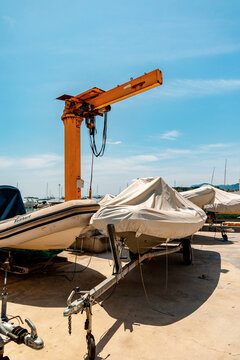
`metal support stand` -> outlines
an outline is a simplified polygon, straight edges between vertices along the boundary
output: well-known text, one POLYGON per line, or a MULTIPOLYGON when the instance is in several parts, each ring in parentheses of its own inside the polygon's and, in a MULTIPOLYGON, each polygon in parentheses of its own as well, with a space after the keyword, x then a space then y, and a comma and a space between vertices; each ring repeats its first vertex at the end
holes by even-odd
POLYGON ((7 311, 7 301, 8 297, 7 288, 7 271, 9 264, 9 263, 7 260, 4 264, 5 273, 4 274, 4 285, 2 291, 2 299, 1 316, 1 320, 4 321, 8 322, 7 311))
POLYGON ((221 232, 223 241, 227 242, 228 240, 228 238, 224 224, 222 222, 221 227, 221 232))
POLYGON ((115 273, 118 274, 122 271, 122 267, 120 258, 117 244, 114 225, 110 224, 108 224, 107 227, 108 232, 110 241, 111 249, 114 262, 115 273))
MULTIPOLYGON (((9 265, 8 260, 4 264, 5 273, 4 278, 4 284, 2 292, 1 320, 0 323, 0 360, 9 360, 8 356, 4 356, 4 346, 12 340, 18 344, 24 344, 29 347, 36 350, 42 349, 44 346, 43 340, 37 335, 37 331, 35 326, 28 318, 24 319, 30 328, 31 332, 29 334, 28 330, 20 326, 17 326, 10 322, 13 318, 12 318, 8 319, 7 314, 7 273, 9 265)), ((19 318, 21 321, 23 323, 19 315, 14 317, 15 318, 19 318)))

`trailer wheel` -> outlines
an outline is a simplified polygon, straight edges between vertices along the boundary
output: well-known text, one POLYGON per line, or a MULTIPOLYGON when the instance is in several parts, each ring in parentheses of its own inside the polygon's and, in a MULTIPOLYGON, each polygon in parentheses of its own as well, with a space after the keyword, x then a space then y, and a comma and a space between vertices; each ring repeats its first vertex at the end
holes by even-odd
POLYGON ((1 359, 4 360, 10 360, 8 356, 5 356, 1 359))
POLYGON ((224 234, 222 235, 223 241, 228 241, 228 237, 227 234, 224 234))
POLYGON ((183 260, 185 265, 189 265, 192 264, 192 253, 191 240, 186 238, 182 240, 182 246, 183 260))
POLYGON ((88 336, 87 337, 88 354, 88 359, 91 360, 95 360, 96 347, 95 344, 94 336, 92 334, 88 336))

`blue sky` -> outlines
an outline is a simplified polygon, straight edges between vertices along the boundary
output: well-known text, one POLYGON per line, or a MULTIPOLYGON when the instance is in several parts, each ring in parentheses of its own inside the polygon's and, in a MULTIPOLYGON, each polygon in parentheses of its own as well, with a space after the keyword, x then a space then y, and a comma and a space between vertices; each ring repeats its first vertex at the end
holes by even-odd
MULTIPOLYGON (((240 122, 239 118, 240 74, 240 4, 239 0, 145 1, 96 1, 86 2, 73 0, 70 4, 63 1, 33 1, 1 0, 0 27, 1 35, 0 48, 1 120, 0 143, 0 184, 18 185, 24 196, 29 195, 45 196, 47 183, 49 192, 58 195, 58 184, 64 184, 64 130, 61 119, 64 103, 54 99, 64 93, 76 95, 95 86, 106 90, 159 67, 163 73, 164 85, 113 105, 108 118, 108 142, 104 158, 95 159, 93 189, 102 194, 109 192, 116 194, 136 177, 161 176, 171 185, 188 185, 210 181, 215 167, 214 184, 223 183, 225 159, 227 159, 227 183, 236 183, 240 177, 240 122)), ((82 177, 85 181, 84 196, 88 190, 91 156, 87 129, 82 125, 82 177)), ((101 134, 102 119, 98 119, 97 125, 101 134)))

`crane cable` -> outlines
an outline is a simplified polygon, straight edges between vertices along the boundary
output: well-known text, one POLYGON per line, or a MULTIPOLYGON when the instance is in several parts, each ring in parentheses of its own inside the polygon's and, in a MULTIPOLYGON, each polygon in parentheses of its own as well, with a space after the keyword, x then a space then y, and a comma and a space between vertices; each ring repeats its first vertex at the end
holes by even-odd
POLYGON ((93 165, 94 155, 92 151, 92 155, 91 168, 90 182, 89 193, 89 199, 92 199, 92 188, 93 172, 93 165))
MULTIPOLYGON (((94 126, 91 130, 89 133, 90 135, 90 146, 95 157, 102 157, 104 154, 106 145, 107 133, 107 112, 105 112, 104 115, 104 122, 102 138, 102 145, 99 151, 97 149, 95 138, 95 136, 97 132, 96 127, 94 126)), ((95 118, 94 119, 94 125, 95 125, 95 118)))
POLYGON ((93 164, 94 156, 97 157, 102 157, 104 154, 106 145, 107 133, 107 112, 105 112, 104 115, 104 122, 102 138, 102 145, 100 151, 97 150, 96 142, 95 140, 95 136, 97 132, 95 125, 95 117, 94 119, 94 123, 93 128, 90 129, 89 134, 90 141, 90 145, 92 152, 91 171, 90 180, 89 195, 89 199, 92 199, 92 190, 93 170, 93 164))

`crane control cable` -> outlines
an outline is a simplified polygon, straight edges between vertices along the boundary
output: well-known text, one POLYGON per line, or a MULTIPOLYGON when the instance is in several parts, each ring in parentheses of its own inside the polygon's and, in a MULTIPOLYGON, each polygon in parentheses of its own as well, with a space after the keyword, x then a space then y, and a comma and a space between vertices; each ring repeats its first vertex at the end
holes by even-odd
POLYGON ((93 121, 94 125, 90 130, 89 132, 90 138, 90 146, 95 157, 102 157, 104 154, 106 145, 107 133, 107 112, 105 112, 104 115, 104 123, 102 137, 102 145, 99 151, 98 150, 96 144, 95 135, 96 137, 97 131, 95 125, 95 117, 93 121))
POLYGON ((90 180, 89 193, 89 197, 91 200, 92 196, 92 188, 93 172, 93 167, 94 155, 92 151, 91 169, 90 174, 90 180))
POLYGON ((93 168, 94 156, 97 157, 102 157, 104 154, 106 145, 107 133, 107 112, 105 112, 104 115, 104 121, 102 137, 102 144, 100 149, 98 152, 95 137, 96 133, 97 135, 97 130, 95 124, 95 118, 90 120, 91 119, 86 119, 86 124, 89 129, 89 133, 90 145, 92 152, 91 169, 90 174, 90 178, 89 197, 91 200, 92 196, 92 190, 93 172, 93 168))

